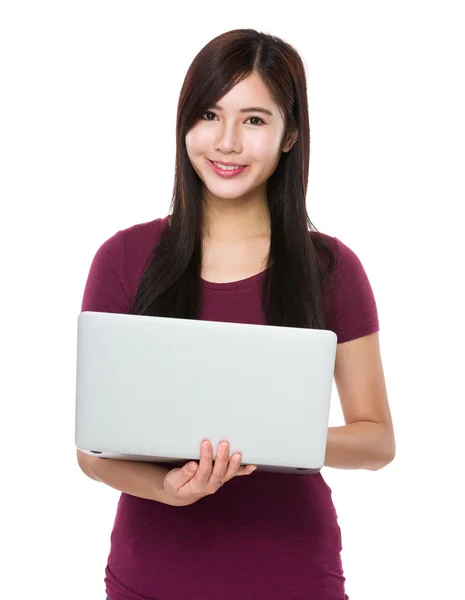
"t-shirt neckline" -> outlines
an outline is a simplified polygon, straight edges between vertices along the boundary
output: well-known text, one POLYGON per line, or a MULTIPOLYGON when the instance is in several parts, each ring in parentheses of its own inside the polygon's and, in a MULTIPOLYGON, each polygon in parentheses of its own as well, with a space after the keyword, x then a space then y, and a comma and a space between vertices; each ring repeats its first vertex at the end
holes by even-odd
MULTIPOLYGON (((205 288, 213 290, 229 290, 246 288, 256 284, 259 280, 263 278, 265 274, 269 269, 270 267, 256 274, 244 279, 230 282, 211 282, 201 278, 200 279, 202 286, 205 288)), ((162 219, 165 225, 169 224, 169 220, 171 215, 168 215, 162 219)))
POLYGON ((240 280, 229 282, 211 282, 201 278, 201 282, 203 286, 209 289, 216 290, 228 290, 246 288, 256 284, 259 280, 263 278, 265 274, 268 269, 266 269, 258 273, 247 278, 240 280))

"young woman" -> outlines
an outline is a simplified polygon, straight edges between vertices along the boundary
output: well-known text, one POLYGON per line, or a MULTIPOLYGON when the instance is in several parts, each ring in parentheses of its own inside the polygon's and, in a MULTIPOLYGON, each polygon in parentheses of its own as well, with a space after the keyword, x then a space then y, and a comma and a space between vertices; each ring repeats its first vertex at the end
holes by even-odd
MULTIPOLYGON (((346 425, 329 429, 325 465, 333 468, 377 470, 391 462, 395 453, 395 443, 379 348, 377 307, 368 278, 357 255, 338 239, 316 231, 306 213, 306 196, 309 161, 309 126, 305 71, 298 53, 280 38, 242 28, 228 32, 210 41, 195 58, 186 75, 178 104, 176 167, 171 215, 119 231, 99 248, 92 263, 83 298, 82 310, 153 315, 258 324, 331 329, 338 335, 335 377, 346 425)), ((242 466, 240 452, 230 456, 229 445, 214 448, 201 446, 199 463, 160 465, 127 461, 101 460, 78 452, 79 465, 88 476, 121 491, 105 578, 109 600, 346 600, 341 559, 341 534, 330 491, 321 474, 301 476, 254 471, 254 465, 242 466)))

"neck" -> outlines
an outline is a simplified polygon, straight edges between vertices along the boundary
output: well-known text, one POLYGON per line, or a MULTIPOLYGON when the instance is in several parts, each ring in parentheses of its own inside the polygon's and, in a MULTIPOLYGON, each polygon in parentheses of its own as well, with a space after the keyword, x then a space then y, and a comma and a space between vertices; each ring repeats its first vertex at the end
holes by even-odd
POLYGON ((244 202, 239 199, 233 199, 229 200, 219 199, 217 201, 205 200, 203 209, 204 225, 203 237, 204 241, 237 241, 270 235, 270 217, 266 197, 259 200, 244 202))

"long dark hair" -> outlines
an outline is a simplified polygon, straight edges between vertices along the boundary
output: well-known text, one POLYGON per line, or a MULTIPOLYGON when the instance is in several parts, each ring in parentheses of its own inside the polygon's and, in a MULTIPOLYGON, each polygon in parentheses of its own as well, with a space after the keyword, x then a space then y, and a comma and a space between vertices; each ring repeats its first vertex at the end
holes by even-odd
POLYGON ((202 182, 190 163, 185 144, 185 136, 207 109, 213 105, 237 83, 254 72, 259 74, 282 113, 285 123, 284 141, 288 132, 297 128, 299 138, 288 153, 281 152, 279 164, 267 182, 267 200, 271 221, 271 237, 267 268, 264 275, 262 301, 267 324, 321 329, 326 327, 322 293, 322 281, 334 270, 335 258, 332 247, 315 228, 307 214, 306 203, 310 147, 310 138, 305 70, 300 56, 292 46, 277 37, 250 29, 237 29, 225 33, 213 39, 197 54, 187 72, 180 94, 177 112, 175 177, 170 216, 143 274, 130 313, 147 315, 198 319, 201 307, 201 240, 203 220, 202 201, 202 182))

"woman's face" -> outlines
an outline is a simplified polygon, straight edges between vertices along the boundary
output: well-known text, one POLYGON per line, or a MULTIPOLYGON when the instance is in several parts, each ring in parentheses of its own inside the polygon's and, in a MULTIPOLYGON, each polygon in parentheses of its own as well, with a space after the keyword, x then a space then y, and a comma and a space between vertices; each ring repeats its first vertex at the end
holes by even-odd
MULTIPOLYGON (((265 196, 266 182, 278 165, 281 153, 280 148, 284 133, 284 122, 277 106, 274 102, 262 80, 258 74, 254 73, 237 84, 218 101, 218 105, 209 107, 196 124, 190 130, 186 136, 186 147, 191 164, 203 182, 205 195, 210 199, 230 199, 255 197, 257 194, 265 196), (247 166, 242 172, 231 177, 224 177, 216 172, 212 162, 227 162, 247 166), (258 107, 270 113, 258 111, 258 107), (241 112, 251 107, 256 109, 241 112)), ((282 151, 288 152, 297 139, 297 133, 283 146, 282 151)))

